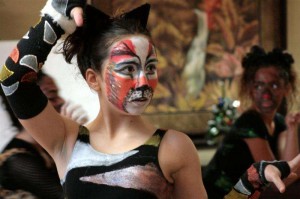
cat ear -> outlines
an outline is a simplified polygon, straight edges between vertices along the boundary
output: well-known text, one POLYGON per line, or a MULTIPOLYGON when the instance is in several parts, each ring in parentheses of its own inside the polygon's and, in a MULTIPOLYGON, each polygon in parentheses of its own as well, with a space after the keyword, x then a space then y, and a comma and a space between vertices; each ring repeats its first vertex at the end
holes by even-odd
POLYGON ((149 14, 150 10, 150 4, 148 3, 146 3, 126 13, 124 13, 124 17, 128 19, 133 19, 141 22, 139 23, 145 28, 146 28, 149 14))
POLYGON ((109 21, 110 17, 110 16, 94 7, 89 5, 86 5, 84 13, 85 13, 84 18, 86 24, 89 25, 89 23, 93 26, 98 25, 105 24, 109 21))

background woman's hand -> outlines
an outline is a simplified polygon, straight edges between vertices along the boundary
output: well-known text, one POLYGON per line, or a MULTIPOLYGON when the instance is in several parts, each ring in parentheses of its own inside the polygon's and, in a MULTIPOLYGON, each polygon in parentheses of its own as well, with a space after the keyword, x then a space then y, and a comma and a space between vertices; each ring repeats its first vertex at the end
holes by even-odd
POLYGON ((285 121, 288 128, 297 128, 298 126, 299 123, 300 125, 300 112, 296 112, 298 113, 288 113, 286 117, 285 116, 285 121))
POLYGON ((85 124, 88 120, 88 117, 86 111, 79 105, 73 104, 73 103, 69 101, 70 102, 65 102, 63 106, 61 107, 60 114, 76 122, 81 125, 85 124))

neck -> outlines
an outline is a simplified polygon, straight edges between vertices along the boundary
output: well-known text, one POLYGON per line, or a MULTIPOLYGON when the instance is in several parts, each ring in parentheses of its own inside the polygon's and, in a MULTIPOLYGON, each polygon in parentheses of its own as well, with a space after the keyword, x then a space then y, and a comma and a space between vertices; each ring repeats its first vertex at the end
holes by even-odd
POLYGON ((22 130, 19 134, 16 135, 16 138, 20 139, 32 144, 36 145, 37 143, 32 137, 26 130, 22 130))
POLYGON ((272 111, 265 113, 267 112, 263 112, 261 111, 257 108, 253 106, 252 108, 258 112, 261 116, 263 120, 266 124, 271 125, 275 116, 276 112, 277 111, 272 111))
POLYGON ((151 131, 155 128, 154 127, 143 119, 141 115, 126 115, 128 114, 112 111, 107 111, 101 110, 100 112, 94 121, 87 126, 88 127, 90 131, 102 132, 108 134, 113 137, 118 135, 120 133, 124 135, 127 132, 144 131, 148 129, 151 131))

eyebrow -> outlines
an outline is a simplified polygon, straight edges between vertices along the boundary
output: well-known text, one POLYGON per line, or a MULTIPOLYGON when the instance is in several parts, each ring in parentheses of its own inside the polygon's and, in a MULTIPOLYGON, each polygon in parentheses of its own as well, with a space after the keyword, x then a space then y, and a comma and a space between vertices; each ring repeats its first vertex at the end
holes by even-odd
POLYGON ((113 49, 111 53, 111 57, 115 56, 126 55, 132 55, 130 56, 139 57, 128 47, 129 46, 125 43, 123 41, 121 45, 125 46, 120 49, 113 49))
MULTIPOLYGON (((125 55, 129 55, 135 57, 140 61, 140 60, 139 56, 134 53, 129 47, 126 43, 122 42, 120 45, 120 46, 123 45, 124 47, 120 49, 113 49, 111 53, 111 57, 125 55)), ((158 62, 158 59, 154 58, 148 59, 153 55, 155 55, 155 52, 153 48, 152 47, 148 54, 146 58, 146 64, 154 62, 158 62)), ((131 61, 127 61, 129 62, 122 62, 122 64, 135 64, 135 62, 131 61)))
POLYGON ((148 59, 149 55, 147 58, 146 64, 153 63, 154 62, 158 63, 158 59, 154 58, 148 59))

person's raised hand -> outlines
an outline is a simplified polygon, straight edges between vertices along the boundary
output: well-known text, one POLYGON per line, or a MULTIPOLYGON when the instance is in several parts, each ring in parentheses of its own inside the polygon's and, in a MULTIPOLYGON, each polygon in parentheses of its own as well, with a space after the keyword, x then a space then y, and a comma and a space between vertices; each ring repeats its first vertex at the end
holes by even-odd
POLYGON ((70 14, 71 16, 74 20, 77 26, 80 27, 83 25, 83 9, 80 7, 76 7, 72 9, 70 14))
POLYGON ((54 9, 61 14, 68 17, 72 17, 71 13, 73 9, 78 7, 79 8, 83 8, 86 4, 86 0, 52 0, 51 3, 54 9))
POLYGON ((65 104, 61 107, 60 114, 78 123, 79 124, 83 125, 84 124, 88 121, 88 116, 86 112, 81 106, 73 104, 73 103, 69 101, 70 102, 63 103, 65 104))
POLYGON ((298 113, 288 113, 285 118, 285 122, 288 128, 297 128, 300 123, 300 112, 296 112, 298 113))
POLYGON ((83 24, 83 9, 86 5, 86 0, 48 0, 46 4, 42 10, 41 9, 42 16, 46 16, 47 15, 51 17, 52 17, 53 21, 57 23, 65 32, 65 33, 69 34, 73 33, 76 29, 76 27, 84 25, 83 24))

